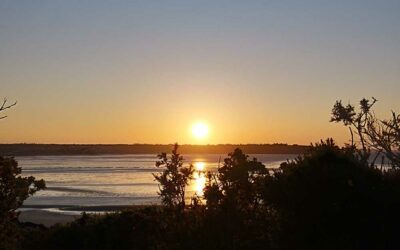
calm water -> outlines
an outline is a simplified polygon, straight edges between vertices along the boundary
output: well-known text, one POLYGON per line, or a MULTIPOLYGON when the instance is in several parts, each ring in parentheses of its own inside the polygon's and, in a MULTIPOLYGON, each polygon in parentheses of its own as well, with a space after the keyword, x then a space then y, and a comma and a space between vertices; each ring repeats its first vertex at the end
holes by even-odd
MULTIPOLYGON (((158 204, 159 200, 157 195, 158 187, 152 174, 161 170, 154 166, 157 159, 155 155, 104 155, 100 156, 48 156, 18 157, 17 159, 24 175, 32 175, 39 179, 43 178, 46 182, 48 189, 37 193, 34 197, 29 198, 24 204, 29 205, 64 206, 93 206, 158 204)), ((215 171, 218 166, 220 155, 211 154, 207 155, 185 155, 185 162, 193 163, 196 169, 195 178, 190 185, 188 192, 189 196, 195 194, 201 195, 206 179, 202 171, 210 170, 215 171)), ((251 155, 264 163, 269 168, 278 167, 281 162, 295 157, 295 155, 269 154, 251 155)), ((227 156, 221 155, 222 159, 227 156)))

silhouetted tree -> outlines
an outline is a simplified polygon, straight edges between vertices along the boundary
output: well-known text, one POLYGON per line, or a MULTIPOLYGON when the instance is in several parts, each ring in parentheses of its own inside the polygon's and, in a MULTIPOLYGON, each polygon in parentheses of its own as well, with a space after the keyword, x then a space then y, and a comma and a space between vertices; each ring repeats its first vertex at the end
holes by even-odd
POLYGON ((44 180, 35 180, 33 176, 25 177, 21 177, 21 169, 18 165, 17 161, 13 158, 8 158, 0 157, 0 248, 14 240, 15 234, 9 232, 15 231, 13 222, 16 221, 19 213, 15 211, 17 210, 29 196, 33 195, 37 191, 45 188, 45 184, 44 180))
MULTIPOLYGON (((14 223, 17 219, 19 213, 15 211, 21 206, 26 199, 37 191, 45 188, 45 182, 42 180, 35 180, 33 176, 25 177, 21 177, 21 169, 15 159, 11 157, 0 157, 0 249, 4 248, 7 249, 14 249, 19 231, 14 223)), ((7 104, 7 98, 3 102, 0 106, 0 113, 15 106, 17 102, 11 104, 7 104)), ((8 116, 0 116, 0 120, 5 118, 8 116)))
POLYGON ((194 169, 192 165, 189 165, 189 167, 183 167, 183 158, 178 152, 178 144, 175 144, 173 148, 171 156, 169 160, 166 153, 162 153, 158 155, 159 161, 156 162, 156 166, 165 168, 162 173, 158 174, 153 174, 155 180, 159 182, 159 194, 161 197, 163 204, 171 208, 178 208, 183 210, 185 207, 185 195, 186 187, 193 176, 194 169))
POLYGON ((205 217, 205 221, 209 222, 208 226, 213 230, 207 229, 218 237, 215 238, 224 238, 220 244, 225 249, 237 248, 238 249, 263 249, 268 248, 266 214, 264 208, 264 203, 261 196, 264 180, 269 174, 265 166, 255 158, 251 158, 240 149, 237 148, 224 159, 222 167, 218 167, 218 173, 207 173, 208 180, 204 189, 204 196, 207 208, 205 217))
POLYGON ((263 177, 268 174, 268 172, 264 165, 255 158, 251 159, 239 149, 235 149, 234 152, 230 153, 228 158, 224 159, 223 166, 218 168, 218 172, 215 179, 211 173, 208 173, 208 182, 205 188, 205 198, 209 206, 214 206, 221 203, 223 206, 242 209, 246 209, 254 207, 260 204, 259 188, 259 184, 263 177))
POLYGON ((389 161, 392 167, 400 168, 400 115, 398 115, 392 111, 392 117, 387 120, 381 120, 376 117, 372 109, 373 105, 378 101, 372 97, 372 101, 364 98, 360 102, 360 107, 357 113, 353 105, 349 104, 345 106, 340 100, 336 102, 332 110, 331 122, 341 122, 348 127, 351 135, 351 147, 357 148, 357 143, 354 138, 354 132, 358 137, 358 141, 361 146, 361 149, 356 151, 361 159, 367 162, 371 155, 371 149, 376 153, 371 162, 371 166, 375 166, 375 162, 382 153, 389 161))
POLYGON ((207 182, 204 188, 204 197, 207 203, 207 207, 211 209, 215 209, 219 206, 221 201, 223 197, 223 194, 218 181, 217 182, 216 176, 215 174, 209 171, 207 173, 207 182))

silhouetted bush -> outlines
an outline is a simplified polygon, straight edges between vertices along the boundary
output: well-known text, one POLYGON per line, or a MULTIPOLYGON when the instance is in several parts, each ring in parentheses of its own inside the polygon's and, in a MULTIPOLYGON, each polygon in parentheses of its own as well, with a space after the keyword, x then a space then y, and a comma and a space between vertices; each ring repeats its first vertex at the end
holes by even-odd
POLYGON ((266 179, 263 197, 265 202, 274 212, 277 222, 277 234, 274 238, 279 241, 279 245, 289 248, 304 247, 315 249, 362 249, 379 247, 381 243, 377 231, 381 230, 380 226, 382 207, 382 173, 366 164, 355 155, 353 150, 348 148, 342 149, 335 145, 332 140, 328 140, 312 147, 308 153, 294 160, 282 164, 279 170, 274 173, 273 178, 266 179))
POLYGON ((156 162, 156 167, 161 167, 166 168, 159 174, 153 174, 157 182, 159 182, 159 194, 161 198, 163 204, 171 208, 177 208, 181 210, 185 209, 185 199, 186 187, 193 176, 193 172, 194 170, 192 164, 188 167, 183 167, 183 158, 178 152, 178 144, 175 144, 173 148, 172 153, 169 160, 166 153, 162 153, 158 155, 159 161, 156 162))
POLYGON ((235 149, 234 152, 230 153, 228 158, 224 159, 223 166, 218 168, 218 172, 216 175, 217 180, 214 183, 209 177, 209 182, 205 189, 205 197, 208 205, 219 204, 224 207, 242 210, 252 209, 260 204, 259 188, 262 180, 268 173, 266 167, 260 162, 258 162, 256 158, 251 159, 239 149, 235 149), (217 186, 219 190, 215 190, 217 186))
POLYGON ((12 246, 18 239, 18 232, 16 223, 19 213, 15 211, 21 206, 26 199, 37 191, 45 188, 45 184, 43 180, 37 180, 33 177, 24 177, 20 176, 21 172, 21 168, 18 165, 17 161, 13 158, 8 158, 0 157, 0 248, 10 249, 12 246))

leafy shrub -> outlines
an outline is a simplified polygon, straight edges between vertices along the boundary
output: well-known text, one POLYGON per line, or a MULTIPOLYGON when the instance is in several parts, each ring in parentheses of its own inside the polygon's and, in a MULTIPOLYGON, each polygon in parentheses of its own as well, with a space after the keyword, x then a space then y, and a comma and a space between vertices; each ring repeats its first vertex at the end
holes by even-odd
POLYGON ((162 153, 158 155, 159 161, 156 162, 156 166, 165 168, 162 173, 158 174, 153 174, 157 182, 159 182, 159 194, 162 200, 163 204, 171 208, 178 208, 182 210, 185 208, 185 195, 186 187, 193 176, 193 172, 194 170, 192 164, 188 167, 183 167, 183 158, 178 152, 178 144, 175 144, 170 158, 169 160, 166 153, 162 153))
POLYGON ((340 148, 334 144, 333 140, 328 140, 312 147, 308 153, 294 160, 282 164, 279 170, 275 172, 273 178, 266 179, 263 196, 265 202, 275 212, 277 223, 276 228, 278 228, 274 237, 282 245, 288 248, 305 247, 316 249, 366 249, 372 246, 380 246, 379 234, 375 231, 380 229, 380 215, 382 211, 381 197, 382 193, 382 173, 366 164, 355 155, 353 150, 348 148, 340 148))
POLYGON ((228 158, 224 159, 223 166, 218 168, 218 172, 215 177, 212 173, 208 173, 208 182, 205 188, 205 198, 209 207, 212 207, 219 204, 228 208, 233 208, 241 210, 245 210, 253 208, 259 205, 260 203, 259 189, 261 181, 268 173, 268 172, 265 166, 255 158, 251 159, 239 149, 235 149, 234 152, 230 153, 228 158))
POLYGON ((42 180, 35 180, 33 176, 25 177, 21 177, 21 168, 19 167, 17 162, 14 158, 0 157, 0 248, 9 248, 16 240, 18 232, 14 223, 18 217, 18 213, 16 211, 28 197, 32 195, 39 190, 45 188, 45 182, 42 180))

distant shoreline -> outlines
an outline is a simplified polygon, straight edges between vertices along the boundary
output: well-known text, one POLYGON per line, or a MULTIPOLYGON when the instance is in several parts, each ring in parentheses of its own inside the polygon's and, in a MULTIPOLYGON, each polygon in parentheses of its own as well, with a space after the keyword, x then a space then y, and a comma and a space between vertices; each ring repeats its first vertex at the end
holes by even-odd
MULTIPOLYGON (((44 156, 67 155, 108 155, 139 154, 158 154, 162 152, 171 153, 172 144, 0 144, 0 156, 44 156)), ((220 144, 218 145, 181 145, 178 151, 182 154, 227 154, 240 147, 246 154, 302 154, 310 147, 305 145, 271 144, 220 144)))

